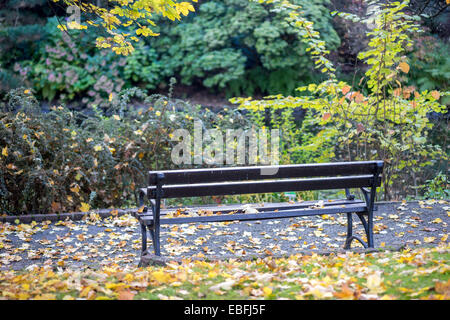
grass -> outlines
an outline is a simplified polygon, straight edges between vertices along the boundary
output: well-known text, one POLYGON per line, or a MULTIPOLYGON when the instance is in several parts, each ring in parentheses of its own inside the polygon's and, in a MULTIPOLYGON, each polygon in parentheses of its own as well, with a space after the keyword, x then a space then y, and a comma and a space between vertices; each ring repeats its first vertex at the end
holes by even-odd
POLYGON ((325 256, 321 255, 295 255, 285 258, 270 257, 248 261, 231 260, 219 262, 212 262, 184 260, 180 263, 173 262, 163 267, 131 268, 125 269, 115 265, 96 270, 71 270, 58 267, 36 268, 32 270, 8 271, 0 273, 0 299, 195 299, 221 300, 248 299, 293 299, 298 300, 321 299, 398 299, 402 300, 417 299, 450 299, 450 269, 449 264, 450 252, 448 243, 441 242, 437 247, 406 249, 399 251, 386 251, 371 253, 348 253, 325 256))

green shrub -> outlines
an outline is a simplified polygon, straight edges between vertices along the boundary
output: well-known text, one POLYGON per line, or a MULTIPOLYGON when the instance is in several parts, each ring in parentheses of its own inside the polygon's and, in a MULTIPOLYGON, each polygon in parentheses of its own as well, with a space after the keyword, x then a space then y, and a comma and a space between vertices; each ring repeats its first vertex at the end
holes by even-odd
MULTIPOLYGON (((0 78, 5 85, 2 91, 23 84, 34 88, 38 98, 50 101, 57 100, 66 103, 77 101, 84 105, 106 107, 111 97, 123 90, 137 86, 145 89, 154 90, 168 82, 170 77, 175 76, 184 84, 205 87, 214 90, 225 90, 228 96, 247 94, 282 92, 288 94, 293 94, 296 84, 317 78, 308 56, 304 54, 306 48, 297 37, 293 28, 284 22, 284 13, 270 13, 272 6, 250 1, 231 0, 221 1, 214 0, 199 3, 196 13, 185 18, 181 23, 157 21, 160 37, 152 37, 138 43, 133 54, 122 58, 107 50, 100 50, 93 45, 98 34, 81 30, 69 30, 68 34, 57 29, 59 22, 56 17, 50 18, 45 26, 39 26, 39 41, 27 44, 32 50, 11 49, 0 54, 1 61, 0 78)), ((304 4, 306 15, 315 21, 331 48, 336 48, 340 40, 331 25, 331 18, 326 7, 328 0, 317 0, 313 1, 295 0, 299 3, 304 4)), ((8 36, 8 45, 14 42, 8 36)))
MULTIPOLYGON (((200 3, 196 13, 185 18, 181 23, 173 24, 167 23, 159 25, 161 36, 151 39, 147 42, 158 52, 165 66, 181 78, 181 82, 188 85, 201 83, 204 87, 226 91, 229 97, 243 94, 250 95, 261 93, 269 94, 278 93, 293 94, 296 84, 312 80, 317 77, 311 65, 311 60, 305 52, 305 47, 297 36, 295 30, 284 21, 286 14, 282 12, 271 12, 272 4, 261 4, 254 1, 228 0, 222 1, 213 0, 200 3)), ((317 0, 313 1, 295 0, 294 3, 303 5, 305 13, 316 25, 324 36, 330 49, 336 48, 340 41, 332 26, 327 7, 329 0, 317 0)))
MULTIPOLYGON (((328 58, 329 53, 315 28, 313 23, 307 20, 295 7, 283 2, 278 4, 278 9, 290 12, 289 22, 297 27, 306 44, 315 64, 328 79, 318 84, 313 83, 296 89, 302 92, 310 92, 306 96, 296 97, 270 96, 260 100, 245 98, 233 99, 243 108, 251 111, 302 107, 307 108, 317 118, 309 123, 315 123, 320 131, 311 138, 308 146, 301 148, 311 152, 318 152, 316 160, 320 162, 329 159, 346 161, 382 159, 386 163, 383 171, 381 188, 385 200, 402 198, 407 196, 425 180, 425 168, 435 167, 442 161, 448 161, 446 150, 429 138, 435 128, 430 115, 443 116, 448 110, 441 102, 449 93, 435 90, 419 91, 410 86, 403 86, 401 82, 410 69, 405 53, 413 45, 409 35, 419 29, 415 22, 420 18, 413 16, 408 16, 405 11, 408 1, 375 5, 369 19, 362 19, 349 13, 339 13, 339 16, 364 23, 370 22, 374 27, 366 34, 369 38, 368 49, 359 53, 358 58, 365 62, 369 67, 364 74, 368 92, 362 92, 358 85, 351 85, 338 80, 335 73, 336 69, 328 58)), ((448 127, 444 131, 448 136, 448 127)))
POLYGON ((447 175, 441 172, 439 172, 433 179, 427 180, 425 184, 420 187, 424 189, 423 190, 424 197, 427 199, 442 199, 446 200, 450 198, 450 186, 447 175))
POLYGON ((80 99, 86 105, 106 106, 109 99, 120 92, 124 87, 125 82, 121 79, 126 59, 118 57, 113 53, 105 51, 99 51, 89 43, 92 35, 72 29, 70 35, 58 31, 57 26, 60 22, 55 18, 51 18, 45 26, 46 40, 35 54, 33 59, 16 64, 16 70, 25 72, 28 79, 30 79, 39 96, 44 99, 50 101, 57 98, 64 102, 80 99))
POLYGON ((206 127, 229 128, 244 127, 247 122, 240 113, 232 110, 217 115, 208 110, 160 95, 147 96, 141 89, 127 89, 114 99, 105 114, 95 107, 93 116, 70 110, 62 106, 52 107, 49 113, 42 113, 37 101, 29 89, 20 88, 13 91, 8 95, 8 102, 1 107, 0 115, 0 212, 12 213, 31 212, 40 213, 55 212, 84 211, 90 208, 121 207, 135 203, 135 190, 145 184, 147 170, 177 168, 170 160, 172 146, 176 143, 170 139, 172 131, 178 128, 192 130, 194 119, 202 120, 206 127), (137 108, 130 104, 131 97, 142 101, 142 107, 137 108))
MULTIPOLYGON (((415 86, 419 91, 430 90, 436 90, 447 91, 450 84, 450 57, 448 53, 450 50, 450 44, 439 40, 438 38, 428 35, 429 36, 416 37, 413 51, 409 54, 413 68, 408 76, 409 84, 415 86)), ((443 97, 442 103, 448 105, 450 104, 450 97, 443 97)))

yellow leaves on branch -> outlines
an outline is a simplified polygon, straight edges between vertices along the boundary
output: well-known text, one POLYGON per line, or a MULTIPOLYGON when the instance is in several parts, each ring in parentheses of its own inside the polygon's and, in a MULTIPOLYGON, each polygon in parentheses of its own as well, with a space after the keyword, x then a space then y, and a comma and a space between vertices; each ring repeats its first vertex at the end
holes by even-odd
POLYGON ((138 35, 142 35, 146 37, 149 36, 157 36, 160 34, 155 33, 150 29, 146 26, 144 26, 136 30, 136 34, 138 35))
MULTIPOLYGON (((96 39, 96 44, 98 48, 109 48, 117 54, 122 55, 126 55, 130 54, 135 50, 129 39, 137 43, 140 39, 131 34, 145 37, 152 36, 159 36, 146 25, 157 26, 151 19, 154 14, 160 15, 170 20, 181 20, 182 16, 187 16, 190 12, 194 12, 196 8, 189 2, 197 2, 197 0, 193 0, 178 2, 178 0, 113 0, 116 4, 107 8, 97 6, 86 0, 52 0, 55 2, 62 2, 70 7, 77 7, 85 14, 93 14, 97 16, 100 22, 95 24, 91 21, 86 22, 91 26, 100 27, 105 29, 112 36, 108 37, 100 37, 96 39), (127 32, 127 28, 137 29, 135 32, 127 32)), ((69 29, 84 30, 89 26, 81 25, 79 21, 71 21, 64 25, 59 25, 58 28, 62 31, 66 31, 69 29)))

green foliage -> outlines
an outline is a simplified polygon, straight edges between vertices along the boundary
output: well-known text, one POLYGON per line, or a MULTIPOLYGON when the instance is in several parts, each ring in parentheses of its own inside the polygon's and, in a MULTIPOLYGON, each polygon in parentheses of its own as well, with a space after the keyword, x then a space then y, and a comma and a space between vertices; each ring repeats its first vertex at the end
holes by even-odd
MULTIPOLYGON (((305 54, 305 47, 299 39, 294 28, 285 23, 286 12, 272 12, 273 5, 251 1, 229 0, 223 1, 212 0, 200 4, 195 14, 184 19, 180 24, 161 24, 158 31, 162 36, 148 40, 149 45, 156 50, 167 68, 180 77, 181 83, 189 85, 201 82, 202 86, 226 91, 229 96, 233 95, 282 92, 288 94, 294 93, 295 83, 311 80, 310 58, 305 54)), ((336 48, 340 41, 332 27, 326 6, 329 2, 323 0, 309 1, 297 0, 294 2, 305 4, 305 15, 315 22, 324 35, 330 48, 336 48)))
POLYGON ((16 88, 26 84, 22 74, 13 69, 15 62, 29 59, 38 48, 44 35, 42 31, 43 26, 46 22, 47 17, 60 12, 56 7, 54 11, 49 8, 47 0, 30 0, 26 1, 8 0, 1 3, 0 8, 0 96, 13 88, 16 88))
POLYGON ((141 89, 130 89, 126 90, 113 99, 106 113, 94 107, 94 115, 88 116, 60 106, 52 108, 49 113, 42 113, 37 101, 29 89, 20 88, 13 91, 8 95, 8 103, 4 104, 0 113, 0 212, 14 213, 29 212, 39 213, 56 212, 84 211, 88 208, 122 207, 134 200, 135 190, 145 184, 147 170, 168 169, 177 167, 170 161, 172 148, 176 142, 171 139, 172 130, 183 128, 191 131, 193 127, 193 119, 199 119, 208 127, 225 129, 248 127, 247 122, 238 111, 224 111, 219 115, 161 95, 148 96, 141 89), (142 107, 136 110, 129 102, 133 97, 142 101, 142 107))
POLYGON ((160 82, 169 75, 167 69, 158 59, 158 54, 154 48, 145 46, 142 42, 135 46, 135 50, 133 54, 128 56, 125 63, 122 76, 127 86, 133 84, 139 85, 144 88, 149 89, 156 89, 160 82))
POLYGON ((45 43, 35 55, 35 59, 16 65, 17 70, 24 70, 29 78, 33 80, 34 87, 44 99, 51 101, 57 96, 63 101, 69 101, 83 97, 82 103, 99 106, 107 102, 110 96, 121 91, 125 82, 119 78, 126 62, 124 58, 117 59, 116 54, 109 52, 98 52, 96 48, 89 45, 91 37, 81 31, 71 31, 70 36, 65 33, 54 32, 59 22, 56 18, 51 18, 44 29, 47 34, 45 43))
POLYGON ((315 122, 320 130, 312 139, 306 150, 313 151, 319 150, 330 157, 319 156, 316 161, 322 161, 331 158, 346 160, 361 160, 382 159, 387 164, 383 173, 383 191, 385 199, 398 198, 411 192, 411 186, 416 187, 423 178, 423 167, 435 165, 438 159, 448 159, 440 146, 431 144, 428 137, 433 127, 429 117, 429 113, 446 113, 446 107, 439 103, 440 97, 448 94, 425 90, 420 92, 411 87, 403 87, 401 82, 403 74, 408 74, 410 67, 404 56, 406 48, 412 45, 408 32, 418 31, 416 24, 417 17, 410 17, 404 11, 408 1, 385 4, 375 4, 368 20, 362 20, 351 14, 339 14, 343 17, 364 23, 374 24, 372 30, 368 33, 369 39, 368 49, 358 55, 369 67, 365 74, 365 79, 369 92, 364 96, 359 89, 336 79, 333 65, 327 57, 328 53, 313 23, 306 20, 299 12, 300 8, 285 2, 278 3, 279 9, 289 11, 288 22, 298 27, 317 67, 328 76, 328 80, 317 85, 313 84, 296 89, 302 92, 310 92, 305 96, 296 98, 279 96, 268 97, 261 101, 253 101, 249 99, 235 99, 243 108, 253 110, 305 107, 316 116, 315 122))
MULTIPOLYGON (((448 53, 450 50, 450 44, 442 41, 432 36, 422 36, 415 39, 414 47, 413 51, 409 55, 413 68, 408 76, 409 84, 417 87, 419 91, 430 90, 440 90, 445 91, 449 89, 450 81, 450 57, 448 53)), ((444 97, 442 101, 443 104, 450 104, 450 99, 444 97)))
MULTIPOLYGON (((305 53, 306 46, 299 40, 296 29, 285 23, 286 12, 272 13, 272 6, 249 1, 228 0, 224 1, 213 1, 199 3, 197 12, 176 23, 154 17, 159 27, 153 27, 162 36, 148 38, 135 44, 133 53, 124 57, 118 57, 108 50, 99 50, 93 45, 98 34, 89 30, 69 29, 62 33, 58 29, 61 19, 51 18, 44 27, 39 27, 41 41, 28 45, 33 51, 1 55, 0 59, 7 59, 4 70, 0 74, 9 84, 4 90, 24 83, 36 89, 37 96, 50 101, 56 99, 65 102, 77 100, 89 105, 106 106, 111 95, 115 95, 122 90, 136 86, 154 91, 174 75, 184 84, 205 87, 214 90, 224 90, 228 96, 278 93, 294 94, 297 84, 321 79, 310 65, 310 58, 305 53)), ((336 48, 340 40, 332 27, 327 7, 328 0, 317 0, 312 3, 302 0, 295 1, 306 4, 305 15, 314 21, 325 37, 330 48, 336 48)))
POLYGON ((421 186, 424 190, 424 197, 427 199, 442 199, 446 200, 450 198, 450 186, 447 175, 441 172, 439 172, 433 179, 427 180, 425 184, 421 186))

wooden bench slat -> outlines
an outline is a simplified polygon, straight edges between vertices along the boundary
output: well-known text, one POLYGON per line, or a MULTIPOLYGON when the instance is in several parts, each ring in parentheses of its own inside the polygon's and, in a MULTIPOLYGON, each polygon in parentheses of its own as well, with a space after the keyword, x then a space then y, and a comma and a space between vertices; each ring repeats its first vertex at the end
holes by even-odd
MULTIPOLYGON (((372 185, 373 175, 363 175, 361 176, 353 176, 325 178, 299 179, 294 179, 271 181, 272 180, 245 182, 238 182, 199 184, 169 185, 163 185, 162 189, 163 191, 162 198, 192 197, 217 195, 249 194, 294 191, 321 190, 367 187, 372 185)), ((152 191, 157 188, 151 185, 148 189, 148 198, 156 198, 152 191)))
MULTIPOLYGON (((257 204, 251 204, 251 208, 258 210, 259 212, 268 211, 273 211, 277 209, 281 211, 286 209, 291 210, 296 209, 307 208, 317 204, 319 200, 314 200, 310 201, 306 201, 293 203, 284 202, 286 203, 265 203, 263 207, 257 204)), ((236 211, 237 213, 241 213, 245 207, 241 204, 238 205, 231 205, 208 207, 195 207, 196 211, 201 210, 206 211, 210 211, 214 214, 219 213, 225 214, 236 211)), ((365 201, 358 199, 353 200, 341 199, 337 199, 329 201, 325 200, 323 203, 323 207, 334 206, 338 206, 350 204, 356 204, 365 205, 365 201)), ((162 209, 160 214, 163 218, 167 213, 173 212, 177 210, 177 208, 168 208, 166 209, 162 209)), ((140 213, 136 214, 136 217, 139 218, 146 216, 153 216, 151 209, 145 213, 140 213)), ((182 210, 187 208, 183 207, 182 210)))
MULTIPOLYGON (((184 217, 164 218, 160 219, 160 225, 167 224, 194 223, 199 222, 218 222, 231 221, 258 220, 284 218, 307 216, 329 214, 346 213, 350 212, 357 213, 365 212, 368 208, 364 205, 358 204, 351 204, 343 207, 341 206, 330 206, 325 208, 311 209, 307 208, 303 209, 274 211, 270 211, 248 214, 243 213, 241 214, 229 214, 204 216, 184 217)), ((145 224, 151 224, 153 220, 151 217, 142 217, 141 222, 145 224)))
POLYGON ((349 175, 356 175, 373 174, 378 166, 382 165, 383 161, 360 161, 358 162, 346 162, 307 164, 268 166, 240 167, 211 168, 203 169, 192 169, 157 171, 149 171, 149 185, 154 185, 156 182, 156 177, 157 173, 164 173, 164 184, 187 184, 217 182, 271 179, 296 178, 349 175), (261 175, 261 170, 275 169, 279 170, 273 175, 261 175))

